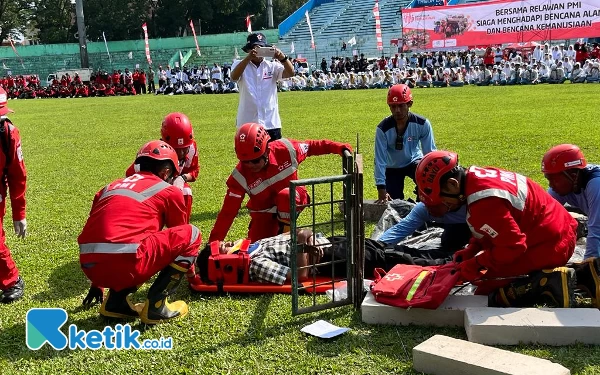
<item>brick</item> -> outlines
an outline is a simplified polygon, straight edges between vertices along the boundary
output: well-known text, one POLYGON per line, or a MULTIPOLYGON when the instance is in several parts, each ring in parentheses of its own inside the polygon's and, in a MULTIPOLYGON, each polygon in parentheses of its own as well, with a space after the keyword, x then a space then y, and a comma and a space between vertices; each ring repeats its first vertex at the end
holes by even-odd
POLYGON ((417 308, 406 309, 382 304, 376 301, 372 293, 368 292, 361 306, 362 318, 363 322, 370 324, 407 325, 412 324, 426 326, 457 326, 462 327, 464 324, 464 310, 468 307, 483 307, 487 306, 487 296, 469 296, 451 295, 446 300, 439 308, 434 310, 417 308))
POLYGON ((539 308, 467 308, 464 315, 465 319, 464 325, 469 341, 485 344, 496 345, 516 345, 520 343, 534 343, 558 346, 574 344, 578 342, 586 344, 600 344, 600 313, 599 309, 539 308))
POLYGON ((428 374, 437 375, 453 375, 457 374, 468 375, 570 375, 569 369, 548 360, 533 357, 445 336, 436 335, 413 348, 413 366, 415 370, 428 374))

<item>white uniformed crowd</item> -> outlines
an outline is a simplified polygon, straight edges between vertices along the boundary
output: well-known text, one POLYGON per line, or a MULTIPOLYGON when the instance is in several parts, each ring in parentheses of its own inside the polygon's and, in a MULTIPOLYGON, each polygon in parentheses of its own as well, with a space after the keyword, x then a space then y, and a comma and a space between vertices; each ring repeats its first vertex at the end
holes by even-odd
POLYGON ((600 47, 596 44, 589 47, 577 43, 566 48, 562 44, 552 47, 548 44, 536 46, 533 50, 490 48, 483 50, 398 54, 391 58, 366 59, 364 55, 344 58, 332 57, 330 63, 322 59, 319 70, 313 69, 313 74, 308 74, 302 66, 296 63, 296 75, 280 83, 280 91, 386 88, 398 83, 403 83, 411 87, 436 87, 474 85, 478 86, 553 83, 560 84, 568 80, 573 83, 600 82, 600 47))

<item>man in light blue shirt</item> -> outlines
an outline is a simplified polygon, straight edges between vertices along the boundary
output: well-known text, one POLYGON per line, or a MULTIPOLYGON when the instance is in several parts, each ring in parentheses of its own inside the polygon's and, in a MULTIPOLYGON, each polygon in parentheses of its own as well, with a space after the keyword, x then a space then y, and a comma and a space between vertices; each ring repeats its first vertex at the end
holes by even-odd
POLYGON ((414 181, 416 167, 422 156, 436 149, 432 128, 429 120, 409 111, 413 103, 413 98, 410 88, 403 84, 398 84, 391 87, 388 92, 387 101, 392 115, 381 121, 376 130, 375 147, 375 168, 374 175, 379 197, 375 203, 384 204, 391 199, 404 199, 404 181, 407 176, 414 181))
POLYGON ((454 212, 448 212, 439 216, 435 216, 429 212, 424 204, 420 202, 410 211, 410 213, 395 225, 384 232, 377 240, 386 244, 393 246, 411 235, 425 224, 429 222, 433 222, 441 225, 444 229, 441 240, 442 249, 448 252, 453 252, 466 246, 470 239, 471 233, 466 221, 466 206, 463 206, 458 210, 454 212))
POLYGON ((583 211, 588 217, 588 234, 584 259, 600 257, 600 165, 588 165, 582 152, 577 146, 568 144, 561 144, 550 149, 544 156, 542 162, 542 171, 549 182, 550 187, 548 191, 556 200, 563 204, 567 203, 583 211))

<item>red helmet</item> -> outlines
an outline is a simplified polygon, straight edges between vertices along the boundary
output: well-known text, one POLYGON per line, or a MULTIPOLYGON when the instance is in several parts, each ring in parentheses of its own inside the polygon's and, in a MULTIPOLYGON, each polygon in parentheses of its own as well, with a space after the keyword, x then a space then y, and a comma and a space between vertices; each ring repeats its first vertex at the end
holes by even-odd
POLYGON ((0 88, 0 115, 3 116, 7 114, 8 113, 12 113, 13 111, 7 107, 8 99, 7 93, 4 88, 0 88))
POLYGON ((193 141, 193 132, 192 125, 188 117, 182 113, 175 112, 167 115, 162 122, 161 133, 161 139, 170 145, 175 148, 183 148, 192 145, 193 141))
POLYGON ((247 161, 256 159, 264 155, 267 149, 267 144, 270 139, 269 135, 262 125, 255 123, 246 123, 241 126, 236 133, 235 138, 235 150, 238 160, 243 161, 247 161))
POLYGON ((147 143, 141 147, 136 156, 136 164, 139 158, 143 157, 147 157, 156 160, 170 160, 173 165, 173 176, 176 176, 178 173, 178 159, 177 154, 173 147, 161 140, 155 140, 147 143))
POLYGON ((562 144, 552 148, 546 152, 542 160, 541 171, 545 174, 553 174, 562 172, 571 169, 583 169, 588 165, 582 152, 579 147, 571 144, 562 144))
POLYGON ((407 103, 413 100, 413 98, 410 87, 404 84, 396 84, 391 87, 388 92, 387 101, 387 105, 394 104, 400 104, 407 103))
POLYGON ((418 165, 416 171, 415 176, 420 200, 427 206, 435 206, 441 204, 440 193, 440 180, 443 175, 455 168, 458 164, 458 154, 448 151, 434 151, 425 155, 418 165))

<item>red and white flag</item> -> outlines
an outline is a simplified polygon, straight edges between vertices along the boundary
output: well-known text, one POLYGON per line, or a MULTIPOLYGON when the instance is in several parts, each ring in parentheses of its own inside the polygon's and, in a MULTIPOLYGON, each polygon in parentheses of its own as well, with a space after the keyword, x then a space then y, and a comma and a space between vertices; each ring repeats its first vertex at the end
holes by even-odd
POLYGON ((378 0, 375 0, 375 5, 373 9, 373 13, 375 18, 376 28, 377 48, 379 50, 383 50, 382 36, 381 29, 380 18, 378 0))
POLYGON ((252 33, 251 18, 255 15, 247 15, 246 20, 246 26, 248 33, 252 33))
POLYGON ((24 69, 24 66, 23 61, 21 57, 18 53, 13 40, 10 36, 9 39, 9 41, 11 45, 12 49, 17 57, 19 57, 21 64, 21 65, 24 69))
POLYGON ((201 56, 201 54, 195 30, 193 22, 193 20, 190 20, 190 27, 191 27, 194 38, 195 43, 196 47, 197 55, 200 56, 201 56))
POLYGON ((315 45, 314 40, 312 29, 308 12, 308 9, 305 13, 306 18, 309 29, 310 34, 311 38, 311 48, 314 49, 315 49, 315 45))
POLYGON ((148 38, 147 25, 145 22, 142 26, 143 32, 144 30, 145 46, 145 51, 147 60, 150 65, 152 64, 152 61, 150 55, 149 42, 148 38))

